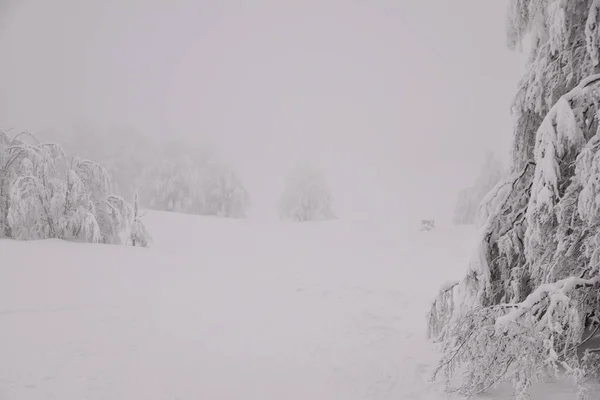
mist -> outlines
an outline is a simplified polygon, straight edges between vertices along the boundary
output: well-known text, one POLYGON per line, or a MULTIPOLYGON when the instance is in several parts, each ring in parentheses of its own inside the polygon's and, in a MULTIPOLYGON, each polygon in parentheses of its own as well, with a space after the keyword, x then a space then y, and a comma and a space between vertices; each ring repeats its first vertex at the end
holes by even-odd
POLYGON ((252 218, 273 218, 287 169, 306 160, 320 167, 329 180, 340 219, 449 219, 459 190, 471 183, 480 170, 485 150, 491 149, 508 164, 512 125, 510 106, 523 66, 523 56, 506 49, 504 30, 506 2, 458 1, 309 1, 273 2, 120 0, 88 2, 74 0, 34 1, 5 1, 0 10, 0 126, 17 130, 46 131, 72 131, 84 125, 111 135, 115 127, 126 126, 157 142, 172 140, 188 143, 209 143, 236 166, 252 198, 252 218))
POLYGON ((417 0, 0 0, 0 399, 245 399, 443 400, 463 398, 600 399, 599 239, 600 227, 600 0, 547 1, 417 0))

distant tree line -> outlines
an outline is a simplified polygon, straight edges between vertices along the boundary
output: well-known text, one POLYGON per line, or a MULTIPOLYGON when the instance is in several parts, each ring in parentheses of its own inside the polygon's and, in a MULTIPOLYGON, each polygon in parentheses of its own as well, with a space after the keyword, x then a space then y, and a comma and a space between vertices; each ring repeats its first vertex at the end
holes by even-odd
MULTIPOLYGON (((228 218, 245 218, 249 213, 251 206, 251 197, 241 177, 233 167, 223 160, 219 153, 209 146, 182 140, 176 140, 157 142, 130 129, 115 129, 107 135, 90 128, 80 127, 70 133, 46 134, 48 138, 61 143, 71 152, 97 161, 108 173, 114 187, 127 200, 131 202, 137 193, 141 206, 149 209, 228 218)), ((281 219, 302 222, 334 219, 333 198, 323 172, 314 166, 303 164, 292 168, 287 175, 284 189, 279 202, 279 215, 281 219)))

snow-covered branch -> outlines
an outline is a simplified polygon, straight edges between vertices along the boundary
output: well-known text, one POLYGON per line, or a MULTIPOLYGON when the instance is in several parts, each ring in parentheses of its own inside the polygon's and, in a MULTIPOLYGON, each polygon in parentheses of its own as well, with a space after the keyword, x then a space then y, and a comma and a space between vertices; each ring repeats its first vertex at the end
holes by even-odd
MULTIPOLYGON (((520 168, 509 179, 496 185, 481 202, 481 228, 477 250, 466 276, 460 283, 441 290, 429 313, 429 335, 439 343, 443 354, 438 371, 444 371, 448 381, 458 366, 464 369, 463 380, 455 390, 460 393, 473 395, 501 381, 511 381, 517 394, 525 399, 531 383, 556 375, 559 368, 582 385, 596 369, 600 356, 595 348, 587 348, 599 327, 597 312, 600 302, 600 146, 599 114, 600 106, 600 74, 585 76, 581 70, 571 77, 580 77, 580 82, 559 95, 544 92, 558 85, 540 79, 541 74, 556 74, 550 79, 559 79, 560 74, 546 64, 539 54, 553 54, 552 62, 565 63, 565 51, 578 57, 563 65, 572 67, 585 60, 578 52, 582 42, 565 40, 563 28, 557 28, 538 37, 547 41, 534 49, 533 64, 540 63, 540 75, 528 75, 521 88, 523 96, 516 105, 520 118, 529 118, 516 126, 520 151, 515 154, 513 170, 520 168), (542 101, 552 102, 546 109, 542 101)), ((551 1, 552 8, 543 16, 567 23, 575 23, 568 18, 582 17, 572 9, 584 6, 582 1, 562 3, 551 1)), ((521 32, 547 28, 533 24, 521 32)), ((594 0, 595 12, 600 9, 594 0)), ((523 18, 530 22, 531 14, 523 18)), ((589 19, 597 20, 597 14, 589 19)))
POLYGON ((561 302, 567 305, 571 300, 568 293, 576 289, 587 287, 592 287, 600 283, 600 276, 588 279, 571 276, 555 283, 544 284, 535 289, 523 302, 516 305, 514 309, 507 314, 497 319, 495 325, 499 331, 503 331, 507 329, 507 325, 511 323, 517 323, 518 319, 526 315, 538 315, 541 309, 545 307, 544 314, 546 317, 546 321, 551 327, 552 321, 552 313, 561 302))

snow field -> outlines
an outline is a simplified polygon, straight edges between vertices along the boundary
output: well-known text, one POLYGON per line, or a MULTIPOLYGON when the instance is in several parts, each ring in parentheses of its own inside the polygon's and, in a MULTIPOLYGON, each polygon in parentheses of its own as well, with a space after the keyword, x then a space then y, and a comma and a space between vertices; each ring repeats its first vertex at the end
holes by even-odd
POLYGON ((34 242, 0 241, 0 389, 0 400, 74 399, 446 399, 439 384, 432 385, 427 381, 436 355, 425 337, 427 309, 439 285, 462 274, 469 254, 472 229, 442 228, 431 232, 390 224, 337 222, 297 224, 226 220, 154 212, 146 218, 156 244, 149 249, 68 243, 54 240, 34 242))

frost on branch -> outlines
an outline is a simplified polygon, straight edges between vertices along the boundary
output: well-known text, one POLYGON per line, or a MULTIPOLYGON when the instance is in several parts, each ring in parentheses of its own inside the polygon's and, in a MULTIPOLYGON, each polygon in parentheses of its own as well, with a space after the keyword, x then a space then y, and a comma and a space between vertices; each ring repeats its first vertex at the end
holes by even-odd
POLYGON ((513 144, 513 171, 520 170, 527 161, 533 158, 533 149, 535 145, 535 136, 542 120, 559 98, 568 92, 589 75, 599 72, 596 68, 597 63, 598 37, 597 21, 598 1, 578 0, 567 1, 563 0, 511 0, 509 9, 508 38, 509 46, 514 49, 526 39, 530 40, 529 66, 519 85, 513 106, 513 111, 516 121, 513 144))
POLYGON ((449 390, 466 395, 475 395, 502 381, 512 382, 517 398, 528 398, 528 389, 532 383, 565 373, 580 385, 595 374, 600 365, 599 351, 584 346, 599 328, 600 286, 600 136, 597 118, 600 101, 600 74, 586 79, 555 103, 545 117, 536 134, 534 157, 508 179, 498 184, 482 202, 482 223, 477 251, 463 280, 441 291, 429 314, 429 336, 440 344, 443 355, 436 373, 445 375, 449 390), (458 369, 462 371, 463 380, 453 387, 451 378, 458 369))
POLYGON ((599 53, 598 49, 600 44, 599 41, 599 32, 598 25, 600 22, 599 16, 600 16, 600 0, 593 0, 591 5, 585 27, 585 31, 587 50, 590 55, 591 61, 594 66, 597 66, 600 62, 599 53))

